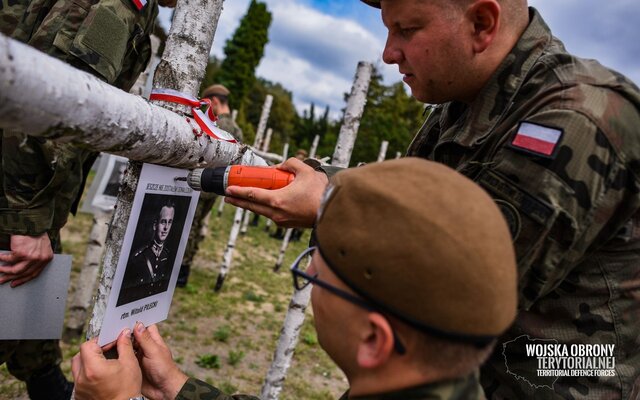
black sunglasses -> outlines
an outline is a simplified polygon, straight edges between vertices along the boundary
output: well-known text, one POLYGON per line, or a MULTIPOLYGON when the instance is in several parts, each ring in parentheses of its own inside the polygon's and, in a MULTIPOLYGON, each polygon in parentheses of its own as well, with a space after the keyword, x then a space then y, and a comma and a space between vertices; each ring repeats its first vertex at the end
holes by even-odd
MULTIPOLYGON (((305 250, 296 258, 291 267, 294 288, 301 291, 311 283, 317 285, 339 297, 372 312, 377 312, 386 315, 379 310, 367 301, 359 297, 353 295, 332 285, 317 278, 317 274, 313 275, 308 274, 305 270, 309 266, 310 260, 317 247, 313 246, 305 250)), ((398 354, 402 355, 406 353, 406 349, 400 341, 396 332, 392 327, 392 331, 394 339, 394 349, 398 354)))

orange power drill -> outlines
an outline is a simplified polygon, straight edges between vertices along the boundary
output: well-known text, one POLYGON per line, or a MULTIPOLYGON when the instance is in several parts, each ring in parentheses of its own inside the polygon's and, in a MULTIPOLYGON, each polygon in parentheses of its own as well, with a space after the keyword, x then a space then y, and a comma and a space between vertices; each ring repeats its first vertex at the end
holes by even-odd
POLYGON ((190 172, 186 178, 188 185, 195 190, 214 193, 225 196, 226 187, 231 186, 256 187, 270 190, 279 189, 286 186, 294 180, 295 174, 275 168, 238 165, 230 165, 232 166, 209 168, 198 168, 190 172))

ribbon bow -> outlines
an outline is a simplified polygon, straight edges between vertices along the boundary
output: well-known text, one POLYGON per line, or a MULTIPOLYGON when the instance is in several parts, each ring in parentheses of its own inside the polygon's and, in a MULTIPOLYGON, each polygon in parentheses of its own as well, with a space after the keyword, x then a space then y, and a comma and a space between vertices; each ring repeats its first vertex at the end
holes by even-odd
POLYGON ((194 97, 172 89, 154 88, 150 95, 150 100, 157 100, 181 104, 191 107, 194 119, 202 130, 214 139, 226 141, 233 143, 237 143, 236 139, 229 133, 219 128, 215 122, 218 118, 212 111, 210 99, 198 99, 194 97), (204 113, 200 108, 205 105, 207 106, 204 113))

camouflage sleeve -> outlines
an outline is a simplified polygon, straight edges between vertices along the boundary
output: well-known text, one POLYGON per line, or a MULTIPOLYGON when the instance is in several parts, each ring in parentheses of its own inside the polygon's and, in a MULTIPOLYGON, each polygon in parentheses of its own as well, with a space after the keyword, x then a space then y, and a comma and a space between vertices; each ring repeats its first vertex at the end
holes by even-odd
POLYGON ((526 310, 539 298, 554 290, 567 276, 578 262, 596 246, 610 240, 631 217, 638 207, 637 200, 630 202, 639 187, 636 175, 630 172, 629 160, 623 161, 611 143, 613 138, 603 132, 592 119, 578 111, 556 109, 542 111, 526 120, 547 127, 554 127, 563 131, 554 156, 550 158, 537 157, 509 144, 517 128, 510 133, 506 145, 498 149, 493 159, 493 165, 481 173, 477 180, 494 198, 508 221, 514 239, 519 269, 520 306, 526 310))
POLYGON ((176 400, 259 400, 258 397, 246 395, 226 395, 218 389, 204 382, 194 378, 189 378, 187 382, 185 383, 176 397, 176 400))

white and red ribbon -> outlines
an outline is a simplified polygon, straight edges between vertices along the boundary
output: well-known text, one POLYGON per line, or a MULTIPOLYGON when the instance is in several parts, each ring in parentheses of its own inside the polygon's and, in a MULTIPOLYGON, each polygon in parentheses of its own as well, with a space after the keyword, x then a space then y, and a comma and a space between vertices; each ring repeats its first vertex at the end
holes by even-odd
POLYGON ((156 100, 176 103, 192 107, 192 113, 195 120, 202 130, 214 139, 226 141, 233 143, 237 143, 236 139, 229 133, 219 128, 216 123, 217 117, 213 112, 211 107, 211 103, 209 99, 198 99, 194 97, 172 89, 158 88, 152 90, 149 100, 156 100), (206 105, 207 106, 204 112, 199 108, 206 105))
POLYGON ((131 0, 135 6, 138 10, 139 11, 143 9, 146 5, 147 4, 147 0, 131 0))

